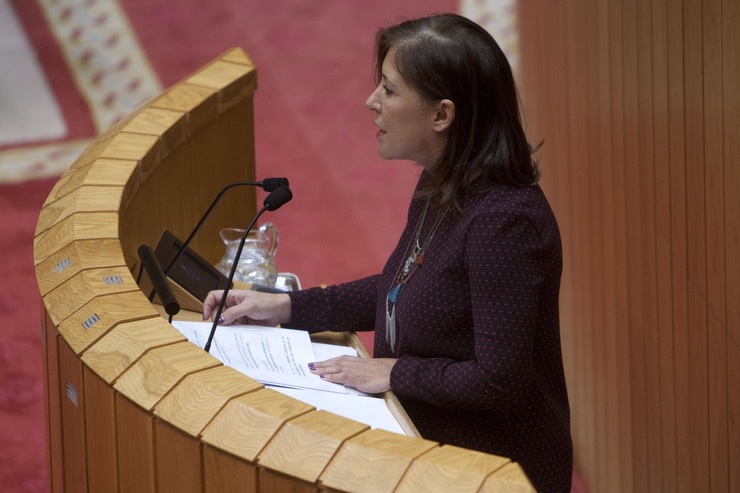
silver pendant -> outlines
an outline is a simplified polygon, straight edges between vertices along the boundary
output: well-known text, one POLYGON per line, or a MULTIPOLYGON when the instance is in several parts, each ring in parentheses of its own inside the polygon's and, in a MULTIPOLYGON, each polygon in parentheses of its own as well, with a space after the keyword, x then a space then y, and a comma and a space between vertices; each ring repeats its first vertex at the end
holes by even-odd
POLYGON ((396 332, 395 309, 395 305, 389 305, 389 301, 390 300, 386 299, 386 340, 392 349, 395 353, 396 332))

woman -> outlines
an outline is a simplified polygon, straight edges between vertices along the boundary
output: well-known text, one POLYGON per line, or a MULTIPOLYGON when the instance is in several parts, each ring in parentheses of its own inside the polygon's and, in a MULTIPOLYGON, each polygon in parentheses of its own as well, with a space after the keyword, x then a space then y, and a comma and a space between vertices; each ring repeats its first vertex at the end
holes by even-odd
MULTIPOLYGON (((376 40, 378 85, 365 104, 375 115, 379 154, 386 159, 412 159, 423 168, 400 240, 381 274, 341 285, 276 295, 246 291, 231 291, 220 321, 299 327, 312 332, 340 328, 352 330, 376 330, 373 359, 343 357, 311 364, 311 371, 330 381, 373 393, 393 390, 424 438, 508 457, 520 463, 537 490, 565 492, 570 490, 572 459, 568 404, 560 346, 558 304, 562 259, 559 231, 551 209, 538 184, 539 172, 520 122, 517 93, 508 61, 492 37, 480 26, 460 16, 448 14, 408 21, 380 31, 376 40)), ((210 293, 204 304, 204 317, 209 319, 221 298, 221 291, 210 293)))

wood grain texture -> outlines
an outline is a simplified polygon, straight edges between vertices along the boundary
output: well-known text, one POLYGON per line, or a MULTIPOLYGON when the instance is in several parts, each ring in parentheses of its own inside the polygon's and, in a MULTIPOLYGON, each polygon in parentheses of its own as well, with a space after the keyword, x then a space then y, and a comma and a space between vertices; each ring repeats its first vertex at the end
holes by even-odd
POLYGON ((344 441, 364 431, 369 430, 369 426, 321 410, 296 417, 283 426, 260 454, 258 459, 261 466, 301 479, 309 483, 316 483, 320 476, 344 441))
POLYGON ((163 318, 155 317, 136 321, 120 323, 101 337, 80 358, 98 375, 110 384, 114 383, 120 375, 142 357, 148 350, 159 347, 176 343, 184 343, 187 339, 181 333, 172 327, 163 318))
POLYGON ((119 242, 115 239, 92 239, 76 241, 68 244, 39 263, 36 269, 39 290, 42 296, 81 272, 82 270, 125 265, 119 242))
MULTIPOLYGON (((122 323, 145 319, 151 319, 160 315, 137 290, 97 296, 66 318, 58 327, 59 332, 76 353, 80 355, 104 334, 115 326, 122 323)), ((155 328, 157 324, 150 324, 151 329, 155 328)))
POLYGON ((356 436, 346 441, 320 478, 322 485, 341 491, 368 492, 378 493, 394 491, 398 485, 414 459, 439 445, 434 442, 421 439, 414 439, 382 430, 374 429, 356 436))
POLYGON ((247 378, 241 373, 227 366, 220 366, 213 368, 187 375, 180 384, 176 387, 158 403, 154 410, 154 414, 172 425, 197 438, 202 431, 229 399, 265 388, 262 384, 254 380, 247 378))
POLYGON ((410 493, 419 491, 430 490, 434 488, 462 493, 466 492, 475 493, 479 491, 485 478, 512 461, 508 459, 447 445, 431 449, 414 460, 395 491, 399 493, 410 493))
POLYGON ((564 358, 571 402, 576 466, 591 491, 733 491, 738 483, 732 467, 738 439, 733 419, 737 414, 737 339, 739 272, 736 252, 740 245, 738 225, 740 179, 732 158, 739 148, 736 133, 740 100, 737 23, 740 17, 737 1, 708 0, 588 2, 572 0, 555 4, 543 1, 522 3, 522 73, 527 119, 536 139, 544 138, 543 161, 550 166, 542 181, 562 228, 564 256, 561 310, 564 358))
POLYGON ((264 389, 231 399, 204 430, 202 434, 203 442, 212 445, 244 459, 250 462, 254 462, 258 455, 286 421, 314 410, 312 406, 295 400, 271 389, 264 389))
POLYGON ((114 388, 145 409, 151 411, 160 400, 178 383, 188 374, 222 365, 222 363, 190 342, 181 342, 152 349, 146 353, 117 379, 114 388))

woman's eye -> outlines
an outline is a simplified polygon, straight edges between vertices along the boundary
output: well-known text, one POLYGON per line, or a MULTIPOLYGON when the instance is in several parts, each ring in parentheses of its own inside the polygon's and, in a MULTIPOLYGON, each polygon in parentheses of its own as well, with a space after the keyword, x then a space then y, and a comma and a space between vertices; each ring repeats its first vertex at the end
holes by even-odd
POLYGON ((383 85, 382 86, 382 87, 384 94, 389 95, 393 93, 394 92, 387 87, 389 86, 383 85))

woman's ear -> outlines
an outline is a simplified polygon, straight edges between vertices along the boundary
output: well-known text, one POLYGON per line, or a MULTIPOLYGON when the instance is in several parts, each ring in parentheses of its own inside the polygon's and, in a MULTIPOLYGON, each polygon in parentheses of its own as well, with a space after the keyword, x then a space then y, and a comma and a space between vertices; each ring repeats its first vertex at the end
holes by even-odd
POLYGON ((455 105, 450 99, 443 99, 436 104, 436 112, 433 127, 436 132, 441 132, 449 128, 454 120, 455 116, 455 105))

